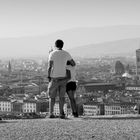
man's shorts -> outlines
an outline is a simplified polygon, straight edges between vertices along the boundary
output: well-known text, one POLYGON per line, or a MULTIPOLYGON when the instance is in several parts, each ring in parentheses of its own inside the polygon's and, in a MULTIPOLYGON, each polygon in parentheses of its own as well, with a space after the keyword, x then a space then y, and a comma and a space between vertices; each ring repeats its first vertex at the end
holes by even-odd
POLYGON ((65 97, 66 87, 67 81, 64 77, 64 79, 51 79, 50 83, 49 81, 48 89, 48 93, 50 98, 55 98, 57 95, 58 92, 60 98, 61 97, 65 97))
POLYGON ((66 92, 71 91, 71 90, 74 91, 76 90, 77 86, 75 81, 71 81, 70 83, 69 81, 66 85, 66 92))

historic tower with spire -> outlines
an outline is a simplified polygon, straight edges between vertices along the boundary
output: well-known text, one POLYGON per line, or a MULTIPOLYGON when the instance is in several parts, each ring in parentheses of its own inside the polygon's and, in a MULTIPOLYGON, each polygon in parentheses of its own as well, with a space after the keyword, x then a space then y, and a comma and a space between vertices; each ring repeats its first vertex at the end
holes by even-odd
POLYGON ((136 74, 140 79, 140 49, 137 49, 136 52, 136 74))
POLYGON ((8 67, 8 73, 11 74, 12 70, 11 64, 9 60, 8 67))

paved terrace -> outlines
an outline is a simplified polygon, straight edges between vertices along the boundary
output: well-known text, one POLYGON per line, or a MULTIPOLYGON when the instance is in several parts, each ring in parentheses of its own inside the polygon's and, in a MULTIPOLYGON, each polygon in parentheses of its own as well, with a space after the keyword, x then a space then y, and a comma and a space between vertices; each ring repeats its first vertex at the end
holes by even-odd
POLYGON ((48 119, 50 118, 43 119, 21 120, 7 120, 0 121, 0 140, 140 140, 140 116, 136 115, 132 116, 120 116, 122 117, 116 116, 117 117, 111 116, 88 117, 76 118, 70 118, 63 120, 58 118, 54 119, 48 119))

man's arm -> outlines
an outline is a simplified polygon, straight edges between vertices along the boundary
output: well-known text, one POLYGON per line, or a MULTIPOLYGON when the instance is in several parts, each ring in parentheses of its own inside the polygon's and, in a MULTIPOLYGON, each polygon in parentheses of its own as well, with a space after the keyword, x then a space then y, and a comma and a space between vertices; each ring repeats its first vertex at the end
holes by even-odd
POLYGON ((76 64, 71 55, 67 52, 67 63, 70 63, 68 64, 66 65, 76 66, 76 64))
POLYGON ((76 66, 76 64, 74 60, 72 59, 70 60, 69 61, 68 59, 67 64, 72 66, 76 66))
POLYGON ((50 83, 51 77, 51 72, 53 64, 53 63, 52 59, 51 61, 48 61, 48 70, 47 68, 48 75, 48 79, 50 83))

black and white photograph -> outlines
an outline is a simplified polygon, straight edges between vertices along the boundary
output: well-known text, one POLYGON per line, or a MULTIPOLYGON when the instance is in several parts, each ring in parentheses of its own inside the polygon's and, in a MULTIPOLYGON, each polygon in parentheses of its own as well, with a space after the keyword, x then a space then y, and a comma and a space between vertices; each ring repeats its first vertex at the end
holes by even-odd
POLYGON ((140 0, 0 0, 0 140, 140 140, 140 0))

